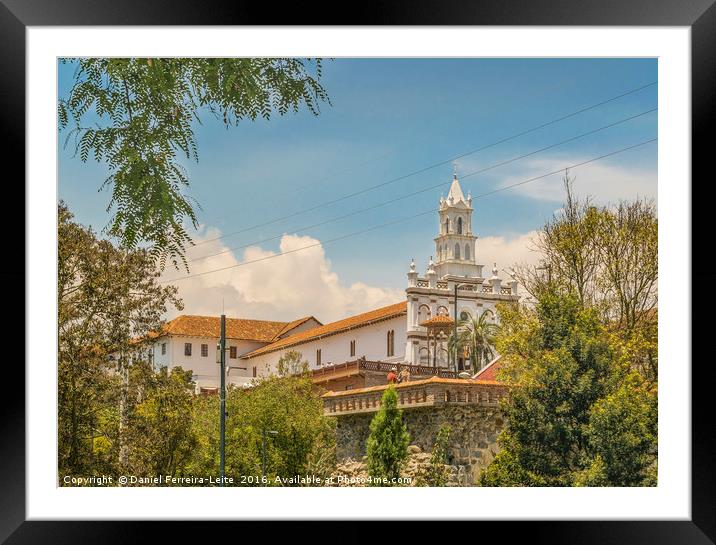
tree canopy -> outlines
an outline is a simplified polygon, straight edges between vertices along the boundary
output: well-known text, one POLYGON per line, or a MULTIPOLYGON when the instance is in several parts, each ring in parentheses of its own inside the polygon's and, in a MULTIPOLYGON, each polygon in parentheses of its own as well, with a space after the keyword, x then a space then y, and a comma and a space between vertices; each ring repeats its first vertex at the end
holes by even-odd
POLYGON ((408 447, 410 438, 402 418, 402 412, 397 406, 398 399, 396 389, 390 385, 383 394, 380 408, 373 418, 370 424, 370 433, 366 443, 367 457, 367 468, 371 479, 370 484, 376 486, 396 486, 402 464, 408 456, 408 447))
POLYGON ((145 249, 127 250, 118 248, 106 240, 98 239, 93 231, 76 223, 64 203, 59 203, 58 212, 58 419, 60 474, 77 473, 88 470, 93 463, 100 462, 94 455, 94 443, 117 441, 118 428, 117 416, 121 389, 119 372, 126 366, 129 353, 136 349, 133 340, 159 328, 164 314, 170 305, 182 308, 175 287, 157 284, 158 273, 153 260, 145 249))
POLYGON ((146 243, 163 268, 167 258, 178 268, 180 261, 186 267, 185 250, 191 239, 186 226, 197 227, 196 205, 186 193, 190 181, 180 159, 197 161, 199 156, 193 125, 201 120, 201 113, 210 113, 227 127, 244 120, 269 119, 273 114, 284 115, 304 107, 317 116, 321 102, 331 103, 320 81, 322 74, 322 59, 272 58, 84 58, 60 60, 76 64, 74 83, 67 96, 59 100, 58 111, 60 129, 69 129, 66 142, 74 142, 76 152, 82 161, 93 159, 106 163, 111 173, 100 187, 111 189, 112 196, 107 209, 111 216, 105 231, 130 249, 146 243), (90 113, 94 114, 91 124, 86 121, 90 113))

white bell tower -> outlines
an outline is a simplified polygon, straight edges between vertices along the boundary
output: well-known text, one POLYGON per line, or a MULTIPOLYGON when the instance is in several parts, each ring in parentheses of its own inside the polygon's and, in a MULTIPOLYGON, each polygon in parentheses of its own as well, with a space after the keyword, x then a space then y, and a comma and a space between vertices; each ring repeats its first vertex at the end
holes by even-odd
POLYGON ((465 198, 456 174, 454 175, 447 199, 440 197, 439 218, 440 224, 438 236, 434 239, 437 259, 435 269, 439 279, 447 276, 464 277, 480 277, 482 272, 482 266, 476 264, 475 256, 476 242, 477 237, 472 234, 472 196, 465 198))

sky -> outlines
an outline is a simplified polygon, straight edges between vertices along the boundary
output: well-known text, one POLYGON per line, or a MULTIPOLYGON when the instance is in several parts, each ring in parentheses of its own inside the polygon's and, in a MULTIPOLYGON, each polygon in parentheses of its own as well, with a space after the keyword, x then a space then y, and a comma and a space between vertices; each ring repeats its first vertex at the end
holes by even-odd
MULTIPOLYGON (((510 188, 503 188, 657 137, 656 110, 577 139, 580 135, 657 108, 657 84, 519 137, 473 153, 469 153, 657 80, 657 59, 336 59, 327 61, 321 81, 331 99, 315 117, 306 110, 268 120, 246 121, 231 129, 206 114, 195 128, 199 151, 199 162, 185 163, 191 184, 186 193, 198 202, 199 230, 192 234, 198 245, 189 250, 190 275, 226 267, 233 268, 175 282, 186 305, 183 313, 217 315, 224 308, 228 316, 283 320, 311 314, 326 322, 403 300, 410 259, 422 274, 433 251, 438 225, 437 213, 420 214, 436 208, 441 194, 446 195, 455 169, 465 193, 473 193, 473 232, 478 235, 476 258, 489 270, 496 261, 499 269, 539 259, 529 243, 535 233, 561 206, 563 192, 560 174, 510 188), (428 188, 432 188, 365 212, 355 212, 428 188), (379 188, 328 204, 323 204, 379 184, 379 188), (388 226, 345 238, 339 237, 390 222, 388 226), (262 258, 287 250, 289 254, 269 259, 262 258), (538 151, 571 138, 568 143, 538 151), (341 219, 305 229, 333 218, 341 219)), ((657 145, 653 143, 572 169, 576 194, 604 205, 638 197, 657 198, 657 145)), ((100 232, 107 223, 110 192, 98 190, 108 173, 105 165, 80 160, 59 134, 59 195, 69 206, 77 221, 100 232)), ((58 94, 65 97, 72 84, 75 66, 59 64, 58 94)), ((187 273, 170 269, 162 274, 167 281, 187 273)))

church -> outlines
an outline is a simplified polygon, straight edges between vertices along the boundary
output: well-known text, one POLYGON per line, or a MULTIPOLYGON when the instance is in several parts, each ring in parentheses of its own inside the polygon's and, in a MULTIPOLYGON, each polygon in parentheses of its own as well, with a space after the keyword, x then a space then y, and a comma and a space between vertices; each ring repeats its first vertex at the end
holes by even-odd
MULTIPOLYGON (((479 371, 467 353, 459 354, 455 363, 449 355, 448 338, 460 321, 485 314, 488 320, 496 322, 496 303, 518 301, 517 283, 513 278, 503 283, 495 263, 488 278, 483 275, 484 265, 477 263, 477 238, 472 229, 472 198, 463 194, 458 178, 454 175, 447 198, 440 198, 438 213, 439 227, 434 242, 434 255, 429 260, 424 274, 419 274, 414 259, 410 262, 404 301, 325 324, 310 315, 288 322, 280 322, 227 317, 227 382, 238 386, 250 384, 251 380, 275 372, 280 358, 289 351, 297 351, 309 364, 316 383, 321 381, 331 389, 344 389, 372 384, 366 376, 379 374, 384 377, 386 370, 406 366, 415 375, 455 376, 461 372, 475 373, 479 371)), ((216 346, 219 336, 219 317, 182 315, 169 322, 153 341, 149 356, 157 366, 179 366, 192 370, 198 391, 212 391, 219 386, 219 367, 216 363, 216 346)))

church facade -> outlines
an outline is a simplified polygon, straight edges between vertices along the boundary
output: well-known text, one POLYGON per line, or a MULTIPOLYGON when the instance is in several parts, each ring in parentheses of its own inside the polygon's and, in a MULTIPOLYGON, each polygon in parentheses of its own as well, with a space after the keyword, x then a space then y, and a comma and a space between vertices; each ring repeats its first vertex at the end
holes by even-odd
MULTIPOLYGON (((276 371, 279 359, 289 351, 298 351, 314 370, 360 359, 391 364, 406 364, 477 372, 467 354, 460 354, 454 364, 449 356, 448 337, 455 327, 455 317, 458 321, 480 317, 484 312, 493 323, 497 318, 495 305, 499 302, 518 301, 517 282, 512 279, 504 283, 495 264, 489 277, 483 275, 483 266, 476 261, 477 237, 472 230, 472 198, 464 195, 455 175, 447 197, 440 199, 438 233, 434 240, 434 260, 431 256, 424 274, 419 274, 413 259, 407 273, 406 300, 324 325, 312 316, 301 318, 299 326, 283 326, 270 322, 279 333, 249 335, 251 342, 238 344, 234 356, 238 360, 230 382, 239 385, 276 371)), ((214 376, 209 374, 203 370, 198 388, 214 388, 219 384, 218 365, 214 376)), ((182 338, 193 333, 184 329, 179 337, 171 321, 167 331, 175 331, 173 342, 186 347, 188 341, 182 338)), ((188 361, 170 359, 160 360, 167 366, 187 365, 188 361)), ((204 345, 210 345, 217 336, 203 330, 204 345)), ((155 341, 154 351, 167 339, 160 334, 155 341)), ((177 320, 192 321, 180 316, 177 320)))
MULTIPOLYGON (((449 320, 442 320, 446 327, 433 328, 420 324, 441 323, 440 317, 457 318, 458 322, 478 317, 486 313, 489 320, 495 322, 497 318, 495 305, 501 301, 518 301, 517 283, 513 278, 503 284, 503 279, 499 277, 496 263, 492 268, 490 277, 483 276, 483 266, 476 261, 476 237, 472 230, 472 198, 464 196, 457 177, 454 176, 447 199, 441 198, 439 208, 439 234, 434 238, 436 262, 431 257, 425 274, 421 277, 416 270, 415 263, 411 262, 408 274, 408 286, 406 290, 407 312, 405 360, 411 364, 447 366, 450 360, 447 343, 449 320)), ((456 367, 458 371, 472 369, 471 361, 463 355, 459 355, 456 367)))

